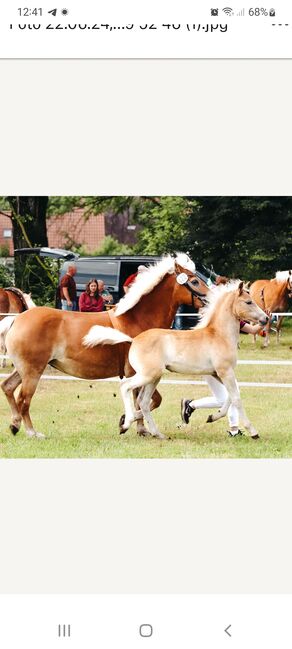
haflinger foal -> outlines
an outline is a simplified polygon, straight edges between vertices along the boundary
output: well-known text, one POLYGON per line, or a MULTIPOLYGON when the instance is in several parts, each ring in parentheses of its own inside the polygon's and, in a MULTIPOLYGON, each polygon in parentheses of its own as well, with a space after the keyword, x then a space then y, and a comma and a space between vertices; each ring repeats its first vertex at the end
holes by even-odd
POLYGON ((237 361, 237 350, 239 335, 240 319, 266 325, 268 318, 264 311, 253 302, 248 291, 244 287, 243 282, 230 282, 224 286, 220 285, 211 290, 208 295, 208 304, 203 311, 201 321, 195 329, 187 331, 179 331, 160 329, 151 329, 140 334, 133 340, 129 353, 129 361, 136 374, 122 381, 121 390, 125 408, 125 418, 120 421, 120 432, 125 432, 135 420, 144 415, 152 436, 162 439, 166 437, 158 430, 150 411, 151 397, 165 369, 171 372, 212 375, 224 384, 228 392, 228 397, 225 403, 216 413, 209 416, 207 422, 213 422, 225 416, 231 403, 237 407, 243 424, 253 438, 259 438, 258 433, 247 417, 240 398, 234 372, 237 361), (131 390, 140 388, 138 401, 141 411, 134 412, 131 400, 131 390))

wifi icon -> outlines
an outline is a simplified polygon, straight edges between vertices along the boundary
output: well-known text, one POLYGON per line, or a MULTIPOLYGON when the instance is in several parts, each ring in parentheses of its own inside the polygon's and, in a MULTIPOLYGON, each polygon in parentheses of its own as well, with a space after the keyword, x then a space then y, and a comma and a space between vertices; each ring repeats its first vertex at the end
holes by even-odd
POLYGON ((227 15, 230 16, 234 15, 233 9, 229 7, 226 7, 221 10, 227 15))

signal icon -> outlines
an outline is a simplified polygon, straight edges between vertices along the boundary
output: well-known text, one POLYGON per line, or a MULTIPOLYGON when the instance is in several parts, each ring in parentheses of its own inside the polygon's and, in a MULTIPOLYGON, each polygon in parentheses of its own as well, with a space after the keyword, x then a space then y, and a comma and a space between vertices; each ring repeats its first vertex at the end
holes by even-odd
POLYGON ((244 8, 235 15, 240 16, 244 16, 245 15, 245 11, 244 8))
POLYGON ((226 7, 221 10, 225 13, 225 14, 229 16, 233 16, 234 14, 233 9, 229 7, 226 7))

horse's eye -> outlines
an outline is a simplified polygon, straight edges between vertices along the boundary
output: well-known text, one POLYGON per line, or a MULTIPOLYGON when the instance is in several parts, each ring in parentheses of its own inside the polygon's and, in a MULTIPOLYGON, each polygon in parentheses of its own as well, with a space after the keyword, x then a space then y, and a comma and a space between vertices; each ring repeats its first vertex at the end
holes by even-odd
POLYGON ((252 303, 252 301, 246 301, 247 306, 248 305, 251 305, 252 303))

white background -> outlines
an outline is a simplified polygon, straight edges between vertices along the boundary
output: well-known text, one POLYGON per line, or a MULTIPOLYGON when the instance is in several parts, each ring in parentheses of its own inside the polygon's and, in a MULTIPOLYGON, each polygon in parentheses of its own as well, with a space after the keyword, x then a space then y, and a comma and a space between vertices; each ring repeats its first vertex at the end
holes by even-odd
MULTIPOLYGON (((1 131, 0 182, 1 194, 215 194, 291 194, 291 61, 77 61, 1 61, 1 131)), ((291 503, 292 461, 87 461, 6 461, 0 461, 1 524, 0 549, 1 592, 291 592, 291 503)), ((1 416, 9 421, 7 407, 1 397, 1 416)))

